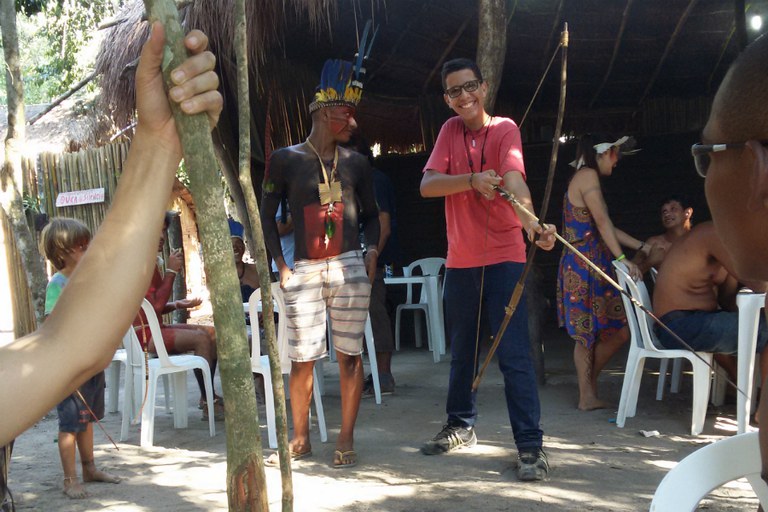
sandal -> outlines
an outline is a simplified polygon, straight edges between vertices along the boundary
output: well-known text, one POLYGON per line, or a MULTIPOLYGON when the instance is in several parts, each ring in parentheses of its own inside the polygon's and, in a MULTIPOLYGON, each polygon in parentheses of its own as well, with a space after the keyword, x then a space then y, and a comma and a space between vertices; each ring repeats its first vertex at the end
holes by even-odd
POLYGON ((333 462, 332 467, 335 469, 342 469, 349 468, 353 467, 357 465, 357 454, 355 450, 343 451, 339 450, 335 450, 333 462))
MULTIPOLYGON (((202 397, 199 401, 198 405, 198 409, 203 410, 207 408, 207 401, 203 398, 202 397)), ((224 403, 224 398, 214 394, 214 403, 220 403, 223 407, 224 403)))
MULTIPOLYGON (((213 403, 214 419, 216 421, 225 421, 225 411, 222 397, 215 398, 213 403)), ((201 421, 209 421, 208 406, 206 401, 201 400, 203 413, 202 416, 201 421)))
MULTIPOLYGON (((264 463, 265 466, 279 468, 280 464, 279 456, 278 452, 273 452, 269 457, 265 458, 264 463)), ((290 454, 290 458, 291 462, 300 460, 312 456, 312 449, 300 453, 291 451, 290 454)))

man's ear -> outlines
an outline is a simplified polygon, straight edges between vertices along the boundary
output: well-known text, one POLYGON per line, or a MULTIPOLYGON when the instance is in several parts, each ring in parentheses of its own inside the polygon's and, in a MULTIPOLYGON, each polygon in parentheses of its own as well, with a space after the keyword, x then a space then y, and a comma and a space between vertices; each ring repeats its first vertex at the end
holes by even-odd
POLYGON ((687 219, 689 219, 692 217, 693 209, 692 207, 689 207, 684 209, 684 214, 687 219))
POLYGON ((751 140, 746 143, 747 157, 751 160, 750 177, 751 190, 748 205, 754 207, 768 209, 768 149, 759 142, 755 140, 751 140))

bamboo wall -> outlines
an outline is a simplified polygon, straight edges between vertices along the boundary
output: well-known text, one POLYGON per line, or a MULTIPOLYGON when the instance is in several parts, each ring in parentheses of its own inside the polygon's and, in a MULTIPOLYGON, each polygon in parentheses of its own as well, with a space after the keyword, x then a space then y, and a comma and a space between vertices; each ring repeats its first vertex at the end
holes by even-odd
POLYGON ((41 153, 36 162, 29 161, 24 163, 25 189, 25 196, 36 199, 39 210, 52 218, 63 216, 75 218, 86 224, 92 232, 96 231, 103 219, 113 198, 119 176, 130 145, 127 141, 93 149, 85 150, 75 153, 41 153), (68 192, 96 188, 105 188, 105 201, 101 203, 61 207, 55 206, 57 196, 62 192, 68 192))

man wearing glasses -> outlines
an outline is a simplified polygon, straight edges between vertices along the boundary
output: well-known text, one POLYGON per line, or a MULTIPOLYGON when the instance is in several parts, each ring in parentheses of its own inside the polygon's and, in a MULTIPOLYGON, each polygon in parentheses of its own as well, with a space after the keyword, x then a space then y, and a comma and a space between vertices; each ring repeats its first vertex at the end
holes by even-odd
MULTIPOLYGON (((543 236, 535 243, 549 251, 554 245, 554 226, 541 226, 529 215, 515 208, 496 194, 496 187, 502 187, 514 195, 528 210, 533 211, 529 190, 526 184, 520 131, 511 119, 491 116, 485 111, 484 103, 488 88, 477 65, 469 59, 455 59, 445 63, 442 70, 442 82, 446 104, 458 115, 444 123, 425 168, 420 188, 423 197, 445 197, 448 249, 444 293, 446 328, 451 344, 452 357, 446 411, 448 416, 446 424, 438 434, 422 446, 421 451, 426 455, 436 455, 475 445, 477 440, 474 428, 477 416, 476 393, 471 390, 478 365, 479 318, 487 317, 491 332, 496 332, 504 316, 503 304, 508 302, 524 266, 526 249, 522 234, 524 229, 531 240, 537 232, 543 236)), ((548 462, 542 447, 542 431, 539 425, 540 407, 534 367, 530 357, 525 301, 523 297, 500 343, 497 355, 504 378, 508 412, 518 452, 517 478, 524 481, 543 480, 548 474, 548 462)))
MULTIPOLYGON (((745 277, 768 280, 768 145, 768 58, 768 37, 762 36, 747 47, 730 69, 716 94, 709 120, 703 132, 703 144, 694 146, 692 150, 698 172, 706 178, 705 191, 714 221, 715 230, 733 259, 736 272, 745 277)), ((763 458, 763 479, 768 480, 768 430, 760 429, 761 454, 763 458)), ((758 415, 764 423, 768 417, 768 400, 760 399, 758 415)), ((768 374, 763 372, 764 380, 768 374)))

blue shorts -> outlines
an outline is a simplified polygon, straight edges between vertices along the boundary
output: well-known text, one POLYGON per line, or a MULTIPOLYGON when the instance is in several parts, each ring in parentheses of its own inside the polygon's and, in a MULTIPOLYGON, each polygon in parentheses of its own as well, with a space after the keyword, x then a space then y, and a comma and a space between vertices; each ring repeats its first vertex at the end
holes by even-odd
MULTIPOLYGON (((659 319, 696 351, 731 354, 738 354, 738 312, 724 311, 696 311, 676 310, 664 315, 659 319)), ((657 325, 653 325, 662 349, 690 349, 680 344, 672 335, 657 325)), ((766 326, 765 318, 761 315, 758 328, 757 341, 757 352, 761 353, 768 340, 768 330, 766 326)))
MULTIPOLYGON (((89 423, 96 421, 77 394, 74 393, 57 405, 57 410, 59 421, 59 431, 75 433, 85 431, 89 423)), ((79 390, 86 402, 98 419, 104 418, 105 405, 104 401, 105 389, 105 375, 103 371, 88 380, 80 386, 79 390)))

